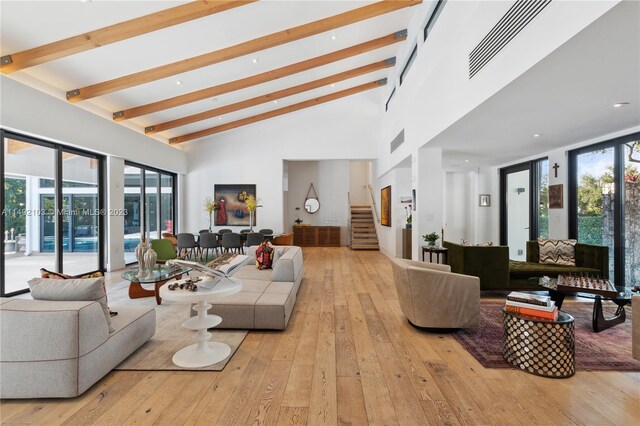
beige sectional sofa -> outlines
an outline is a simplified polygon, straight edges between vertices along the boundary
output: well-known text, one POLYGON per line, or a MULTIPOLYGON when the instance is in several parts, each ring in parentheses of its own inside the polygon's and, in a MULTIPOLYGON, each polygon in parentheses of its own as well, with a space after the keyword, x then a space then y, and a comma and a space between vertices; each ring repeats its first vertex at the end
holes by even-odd
MULTIPOLYGON (((254 262, 245 266, 232 276, 243 281, 242 291, 231 296, 215 298, 208 300, 212 307, 209 312, 220 316, 223 322, 215 328, 238 329, 272 329, 281 330, 286 328, 295 304, 296 296, 303 276, 303 257, 301 247, 291 246, 276 246, 274 250, 284 250, 283 254, 274 264, 272 269, 258 270, 254 262)), ((258 246, 249 247, 248 252, 249 257, 255 258, 255 252, 258 246)), ((191 316, 196 315, 192 309, 191 316)))
POLYGON ((151 307, 129 306, 112 307, 119 314, 111 318, 114 331, 110 333, 102 306, 97 302, 73 301, 53 301, 7 298, 0 298, 0 398, 64 398, 79 396, 115 367, 154 335, 156 324, 155 308, 151 307))

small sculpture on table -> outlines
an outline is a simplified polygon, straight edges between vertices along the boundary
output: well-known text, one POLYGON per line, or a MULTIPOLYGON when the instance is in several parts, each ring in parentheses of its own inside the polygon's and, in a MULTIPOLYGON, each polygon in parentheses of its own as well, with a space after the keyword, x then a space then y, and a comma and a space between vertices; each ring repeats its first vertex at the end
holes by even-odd
POLYGON ((150 279, 154 277, 153 272, 157 259, 157 254, 152 248, 148 248, 144 255, 144 267, 147 272, 146 278, 150 279))
POLYGON ((147 274, 144 261, 144 256, 146 252, 149 248, 144 237, 143 237, 138 245, 135 250, 135 256, 139 266, 139 270, 137 276, 139 278, 144 278, 147 274))

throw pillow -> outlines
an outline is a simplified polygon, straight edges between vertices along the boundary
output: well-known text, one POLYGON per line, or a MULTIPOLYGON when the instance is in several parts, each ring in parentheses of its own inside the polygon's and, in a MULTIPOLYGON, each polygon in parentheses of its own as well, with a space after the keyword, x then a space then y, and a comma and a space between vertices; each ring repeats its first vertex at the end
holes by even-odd
POLYGON ((276 248, 274 251, 272 265, 272 267, 275 267, 276 262, 288 251, 288 247, 284 248, 276 248))
POLYGON ((256 264, 257 268, 261 270, 266 269, 271 269, 272 267, 274 251, 271 245, 268 241, 264 241, 259 246, 256 251, 256 264))
MULTIPOLYGON (((98 271, 78 276, 73 276, 61 273, 50 271, 44 268, 40 268, 41 278, 58 279, 86 279, 91 278, 104 277, 104 273, 102 271, 98 271)), ((112 311, 109 307, 109 312, 110 316, 114 316, 118 315, 118 312, 112 311)), ((106 286, 104 290, 106 298, 106 286)), ((108 305, 108 299, 107 302, 108 305)))
POLYGON ((66 274, 50 271, 44 268, 40 269, 41 278, 60 279, 68 279, 73 278, 75 277, 66 274))
POLYGON ((38 300, 65 301, 96 301, 100 303, 104 312, 110 332, 114 331, 111 321, 109 310, 107 304, 104 283, 104 277, 84 279, 70 279, 34 278, 28 281, 33 299, 38 300))
POLYGON ((575 266, 575 246, 577 241, 575 239, 569 240, 538 239, 539 251, 539 263, 544 264, 558 265, 575 266))

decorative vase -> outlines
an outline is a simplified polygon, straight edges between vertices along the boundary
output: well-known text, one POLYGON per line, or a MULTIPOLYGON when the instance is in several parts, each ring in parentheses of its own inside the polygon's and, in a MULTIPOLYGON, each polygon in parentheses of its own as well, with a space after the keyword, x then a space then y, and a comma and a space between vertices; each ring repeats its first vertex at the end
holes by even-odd
POLYGON ((144 261, 145 269, 147 272, 147 278, 153 278, 153 270, 155 266, 157 258, 157 254, 152 248, 148 248, 144 255, 144 261))
POLYGON ((253 211, 249 211, 250 215, 250 232, 253 232, 253 211))
POLYGON ((139 266, 139 271, 137 275, 138 279, 146 276, 146 270, 144 260, 144 256, 146 252, 149 248, 143 238, 137 247, 136 246, 135 252, 135 256, 139 266))

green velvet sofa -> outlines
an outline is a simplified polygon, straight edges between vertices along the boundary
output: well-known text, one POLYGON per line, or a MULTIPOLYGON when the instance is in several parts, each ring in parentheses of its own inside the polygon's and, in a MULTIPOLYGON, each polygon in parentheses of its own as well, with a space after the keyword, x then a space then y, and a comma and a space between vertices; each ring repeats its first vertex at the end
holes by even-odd
POLYGON ((466 246, 446 241, 442 245, 448 249, 448 261, 452 272, 480 277, 481 290, 531 290, 540 289, 536 284, 529 281, 530 278, 536 277, 549 276, 553 277, 563 273, 581 273, 596 274, 608 279, 609 261, 608 247, 576 243, 576 266, 559 266, 542 264, 538 263, 539 254, 537 241, 527 241, 526 252, 526 262, 509 260, 509 246, 466 246))

